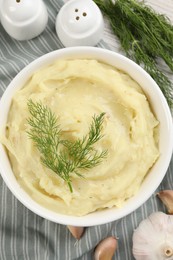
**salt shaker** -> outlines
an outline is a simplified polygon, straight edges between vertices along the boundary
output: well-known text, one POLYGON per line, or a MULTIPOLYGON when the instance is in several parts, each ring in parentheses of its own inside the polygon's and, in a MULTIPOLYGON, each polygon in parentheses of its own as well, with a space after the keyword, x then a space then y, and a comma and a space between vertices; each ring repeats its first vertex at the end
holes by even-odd
POLYGON ((28 40, 33 38, 37 36, 42 33, 45 28, 47 24, 48 19, 48 15, 46 7, 43 1, 41 0, 1 0, 0 12, 0 16, 1 22, 4 28, 9 35, 17 40, 28 40))
POLYGON ((57 16, 55 25, 57 34, 60 40, 65 47, 76 46, 95 46, 99 42, 103 35, 104 28, 104 24, 102 15, 100 10, 95 3, 91 0, 69 0, 60 10, 57 16))

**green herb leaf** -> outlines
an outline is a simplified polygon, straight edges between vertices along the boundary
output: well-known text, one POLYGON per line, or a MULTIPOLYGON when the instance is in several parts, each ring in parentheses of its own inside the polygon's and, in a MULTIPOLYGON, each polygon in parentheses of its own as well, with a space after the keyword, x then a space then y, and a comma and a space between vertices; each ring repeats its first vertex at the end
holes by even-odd
POLYGON ((157 14, 152 8, 147 6, 144 2, 139 2, 135 0, 116 0, 115 3, 111 0, 94 0, 103 12, 108 18, 113 31, 120 41, 121 45, 125 52, 127 56, 143 67, 151 76, 156 82, 162 91, 168 102, 171 108, 173 108, 173 85, 166 75, 162 71, 158 66, 157 62, 159 58, 163 59, 166 64, 167 64, 171 71, 173 71, 173 27, 167 17, 163 15, 157 14))
POLYGON ((107 149, 99 152, 94 148, 94 144, 100 140, 103 136, 101 133, 105 113, 102 113, 98 116, 94 116, 90 126, 88 134, 81 139, 78 139, 74 141, 66 140, 62 139, 61 135, 62 131, 58 125, 58 121, 54 113, 46 106, 41 103, 34 103, 31 99, 28 102, 28 109, 30 113, 31 117, 27 121, 30 126, 30 130, 27 132, 29 136, 33 141, 40 152, 41 156, 41 160, 44 165, 53 171, 61 177, 68 185, 71 192, 74 190, 72 188, 71 173, 74 173, 83 178, 83 175, 77 171, 81 169, 86 170, 94 167, 101 163, 107 154, 107 149))

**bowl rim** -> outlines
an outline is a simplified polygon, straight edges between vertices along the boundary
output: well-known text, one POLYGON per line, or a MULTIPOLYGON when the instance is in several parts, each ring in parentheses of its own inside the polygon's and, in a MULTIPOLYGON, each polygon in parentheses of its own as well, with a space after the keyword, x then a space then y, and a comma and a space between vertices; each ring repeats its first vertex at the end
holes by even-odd
MULTIPOLYGON (((128 215, 144 204, 158 187, 165 175, 171 159, 173 148, 173 128, 171 112, 165 98, 160 89, 150 75, 134 62, 121 54, 109 50, 96 47, 81 46, 79 47, 69 47, 53 51, 42 56, 31 62, 16 75, 6 89, 0 101, 0 128, 3 128, 6 120, 12 97, 15 91, 23 86, 26 81, 33 73, 35 71, 41 67, 50 64, 57 59, 68 58, 66 59, 80 58, 84 59, 88 57, 100 57, 98 59, 110 64, 113 60, 120 62, 126 62, 126 64, 134 70, 138 71, 140 75, 145 78, 151 84, 154 91, 159 96, 165 118, 165 120, 169 142, 168 141, 167 155, 164 159, 161 166, 162 173, 158 174, 157 179, 154 179, 154 188, 149 185, 147 190, 143 190, 143 195, 142 197, 135 195, 126 202, 124 207, 120 209, 114 208, 94 212, 82 217, 71 216, 57 213, 47 209, 40 205, 31 198, 20 186, 11 170, 12 176, 9 175, 10 167, 8 159, 4 148, 2 144, 0 144, 0 173, 4 181, 10 190, 21 203, 33 212, 40 216, 53 222, 66 225, 81 226, 92 226, 104 224, 117 220, 128 215), (112 57, 112 61, 108 62, 108 58, 112 57), (5 108, 5 113, 1 111, 5 108), (20 82, 20 85, 16 85, 20 82), (105 210, 107 213, 105 216, 105 210)), ((142 186, 138 194, 140 195, 142 191, 142 186)), ((147 181, 147 177, 144 182, 147 181)))

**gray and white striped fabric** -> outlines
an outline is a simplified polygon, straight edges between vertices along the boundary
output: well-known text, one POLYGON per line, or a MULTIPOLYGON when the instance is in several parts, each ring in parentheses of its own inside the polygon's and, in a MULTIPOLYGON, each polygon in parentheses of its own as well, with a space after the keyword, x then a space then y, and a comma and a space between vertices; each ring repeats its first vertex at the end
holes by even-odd
MULTIPOLYGON (((46 220, 36 215, 26 208, 14 197, 0 177, 0 260, 70 260, 74 259, 89 260, 93 259, 93 252, 96 245, 103 239, 108 236, 115 236, 119 238, 118 243, 118 249, 113 259, 120 260, 129 260, 133 259, 132 252, 132 238, 133 230, 137 227, 141 220, 145 218, 154 211, 166 211, 163 205, 154 194, 144 205, 128 216, 118 221, 104 225, 86 228, 84 236, 78 241, 73 238, 65 226, 56 224, 46 220)), ((19 71, 32 61, 44 54, 63 47, 55 32, 55 21, 57 13, 63 3, 59 0, 48 0, 44 2, 47 6, 49 14, 49 20, 45 31, 38 37, 32 40, 28 41, 19 42, 9 37, 2 27, 0 24, 0 94, 1 96, 10 82, 19 71)), ((99 42, 99 47, 112 49, 120 52, 120 46, 117 40, 111 34, 106 21, 104 41, 99 42)), ((173 159, 166 175, 166 176, 157 191, 163 189, 173 189, 173 159)), ((149 2, 160 11, 166 6, 169 11, 173 8, 173 2, 170 0, 165 1, 163 0, 154 1, 149 2), (156 6, 153 3, 157 1, 156 6)))

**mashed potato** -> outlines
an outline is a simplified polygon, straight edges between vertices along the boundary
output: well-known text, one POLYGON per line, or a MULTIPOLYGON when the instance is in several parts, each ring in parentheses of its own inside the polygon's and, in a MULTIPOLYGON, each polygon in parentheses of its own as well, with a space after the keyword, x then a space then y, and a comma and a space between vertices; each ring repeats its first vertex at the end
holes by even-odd
POLYGON ((70 215, 81 216, 103 208, 119 207, 123 206, 124 201, 136 194, 139 189, 144 178, 159 156, 158 143, 157 145, 158 134, 158 122, 151 110, 147 99, 139 85, 128 75, 110 66, 94 60, 59 60, 53 64, 36 72, 23 88, 16 93, 13 99, 8 118, 6 136, 2 138, 2 142, 7 148, 12 167, 16 177, 21 186, 29 193, 32 198, 42 205, 54 211, 70 215), (72 180, 73 192, 70 192, 69 188, 66 182, 56 174, 44 166, 40 161, 40 154, 33 142, 28 136, 27 131, 29 127, 26 119, 30 116, 27 106, 28 99, 41 102, 49 107, 57 116, 65 138, 82 138, 88 131, 93 115, 98 115, 103 112, 106 113, 103 124, 103 137, 95 146, 100 151, 105 149, 109 150, 107 156, 97 167, 82 172, 84 179, 72 173, 72 180))

